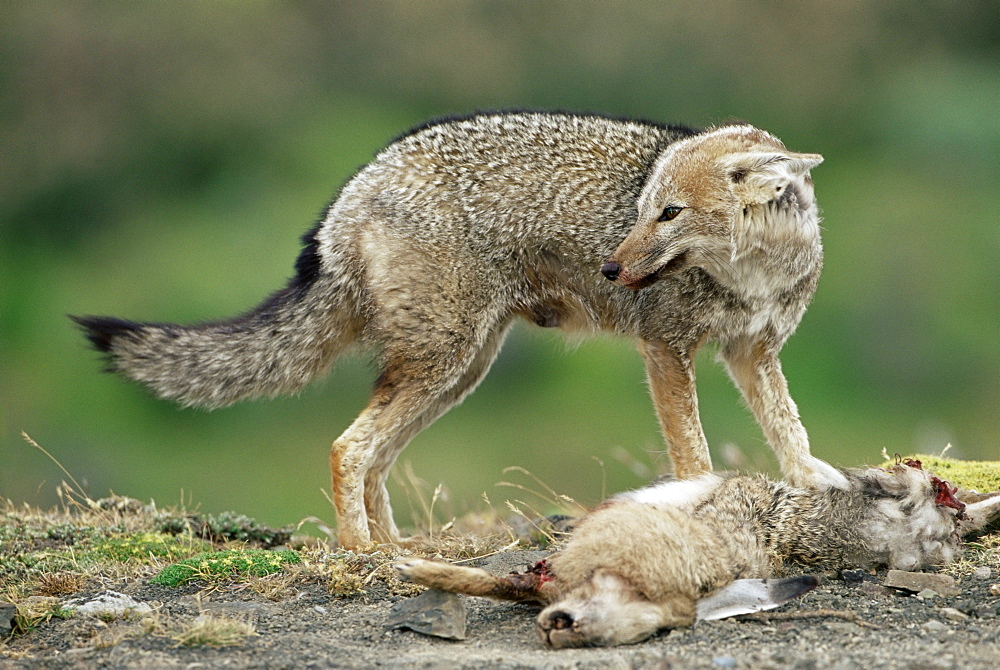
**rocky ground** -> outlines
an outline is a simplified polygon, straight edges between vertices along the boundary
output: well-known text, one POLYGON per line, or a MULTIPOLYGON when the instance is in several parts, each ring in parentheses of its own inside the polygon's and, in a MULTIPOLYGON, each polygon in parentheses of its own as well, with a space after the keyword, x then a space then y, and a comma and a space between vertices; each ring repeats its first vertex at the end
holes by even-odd
MULTIPOLYGON (((821 668, 825 670, 929 668, 994 669, 1000 667, 1000 576, 992 564, 995 549, 974 554, 953 584, 934 582, 940 593, 921 584, 909 585, 920 592, 883 587, 887 574, 847 573, 843 579, 828 579, 804 598, 771 613, 694 625, 691 629, 670 631, 634 647, 547 651, 534 634, 532 607, 463 598, 468 626, 464 640, 446 640, 388 626, 395 604, 412 597, 411 587, 396 587, 390 579, 371 580, 360 593, 347 597, 332 596, 328 587, 315 581, 293 584, 275 600, 237 584, 204 592, 204 584, 165 588, 139 579, 123 585, 120 591, 152 609, 146 615, 76 615, 65 619, 53 617, 1 647, 0 668, 157 668, 188 667, 289 668, 329 667, 526 668, 821 668), (199 622, 242 624, 227 647, 182 640, 179 625, 199 622)), ((484 560, 488 569, 501 573, 532 563, 540 552, 507 552, 484 560)), ((72 597, 82 603, 97 594, 84 592, 72 597)), ((225 639, 217 630, 215 644, 225 639)))

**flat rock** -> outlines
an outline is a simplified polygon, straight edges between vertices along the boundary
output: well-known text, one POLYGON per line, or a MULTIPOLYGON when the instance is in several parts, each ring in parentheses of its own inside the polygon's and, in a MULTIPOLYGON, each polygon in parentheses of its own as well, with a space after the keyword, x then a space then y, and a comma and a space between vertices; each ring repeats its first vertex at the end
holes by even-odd
POLYGON ((137 601, 130 596, 119 592, 108 590, 89 599, 73 599, 64 603, 62 607, 75 611, 78 615, 124 617, 127 613, 136 614, 146 614, 152 612, 152 608, 148 604, 137 601))
POLYGON ((464 602, 459 595, 434 589, 430 589, 419 595, 396 603, 389 614, 387 625, 390 629, 407 629, 423 634, 447 639, 460 640, 466 639, 467 612, 464 602))
POLYGON ((885 587, 917 593, 927 590, 931 590, 943 596, 956 596, 961 592, 954 578, 948 575, 934 573, 912 572, 897 570, 889 570, 883 583, 885 587))

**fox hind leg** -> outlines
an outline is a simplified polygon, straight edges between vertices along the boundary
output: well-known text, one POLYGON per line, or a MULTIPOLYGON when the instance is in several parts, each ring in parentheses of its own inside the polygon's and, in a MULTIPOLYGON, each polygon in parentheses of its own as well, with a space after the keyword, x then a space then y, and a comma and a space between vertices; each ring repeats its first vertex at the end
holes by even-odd
POLYGON ((390 342, 385 346, 383 372, 376 384, 371 401, 355 422, 332 444, 330 460, 334 497, 338 518, 338 536, 343 547, 357 547, 373 540, 398 543, 400 538, 393 520, 385 483, 391 468, 399 454, 413 436, 465 397, 483 377, 494 359, 507 327, 506 323, 491 320, 484 323, 485 334, 462 337, 453 329, 447 331, 449 336, 434 338, 442 329, 427 334, 419 344, 390 342))
POLYGON ((364 477, 364 503, 372 538, 377 541, 399 544, 402 540, 394 522, 386 484, 391 469, 399 455, 412 438, 465 398, 484 378, 497 355, 509 328, 509 322, 494 329, 483 346, 473 358, 471 363, 452 386, 428 402, 418 416, 393 435, 387 444, 379 451, 364 477))

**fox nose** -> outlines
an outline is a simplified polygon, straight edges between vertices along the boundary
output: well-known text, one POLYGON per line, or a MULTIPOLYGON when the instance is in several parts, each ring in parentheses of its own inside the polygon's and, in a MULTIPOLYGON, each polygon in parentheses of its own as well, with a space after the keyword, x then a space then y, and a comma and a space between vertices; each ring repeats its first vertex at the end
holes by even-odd
POLYGON ((549 620, 549 624, 551 628, 559 630, 571 627, 574 623, 574 619, 570 613, 563 611, 557 611, 550 614, 549 620))
POLYGON ((609 281, 615 281, 618 277, 622 269, 619 263, 614 261, 607 261, 601 268, 601 272, 609 281))

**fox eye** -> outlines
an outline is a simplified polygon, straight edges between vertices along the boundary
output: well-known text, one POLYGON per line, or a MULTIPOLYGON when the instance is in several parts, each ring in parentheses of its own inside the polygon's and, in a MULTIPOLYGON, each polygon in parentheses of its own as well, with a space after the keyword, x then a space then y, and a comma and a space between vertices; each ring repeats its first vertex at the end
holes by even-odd
POLYGON ((671 206, 666 206, 658 219, 659 222, 669 221, 675 218, 685 208, 683 207, 671 205, 671 206))

